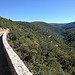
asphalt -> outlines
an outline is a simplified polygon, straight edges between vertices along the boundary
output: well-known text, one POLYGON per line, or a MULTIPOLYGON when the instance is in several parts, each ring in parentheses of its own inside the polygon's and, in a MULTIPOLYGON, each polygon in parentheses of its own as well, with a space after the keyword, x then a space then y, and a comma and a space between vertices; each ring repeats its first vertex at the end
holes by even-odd
POLYGON ((0 35, 0 75, 11 75, 11 73, 7 60, 4 52, 3 49, 2 39, 0 35))

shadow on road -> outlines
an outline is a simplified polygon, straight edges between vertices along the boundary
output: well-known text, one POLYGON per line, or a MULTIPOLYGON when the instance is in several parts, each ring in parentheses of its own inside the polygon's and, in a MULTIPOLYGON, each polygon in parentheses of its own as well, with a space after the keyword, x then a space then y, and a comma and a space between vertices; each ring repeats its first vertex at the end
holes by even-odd
POLYGON ((0 35, 0 75, 11 75, 10 69, 8 65, 8 63, 5 56, 3 49, 2 40, 0 35))

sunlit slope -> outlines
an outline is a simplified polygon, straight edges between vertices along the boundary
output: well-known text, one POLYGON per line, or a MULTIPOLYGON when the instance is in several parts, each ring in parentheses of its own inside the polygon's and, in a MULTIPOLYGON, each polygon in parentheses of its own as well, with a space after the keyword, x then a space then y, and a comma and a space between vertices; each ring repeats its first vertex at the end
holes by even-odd
POLYGON ((64 30, 61 28, 48 23, 42 22, 31 22, 34 24, 38 24, 36 25, 42 26, 56 33, 62 33, 64 30))
POLYGON ((9 32, 8 39, 9 43, 14 50, 24 62, 25 64, 31 71, 34 75, 74 75, 75 73, 75 66, 74 68, 75 63, 74 61, 75 59, 74 51, 75 52, 73 48, 71 48, 64 43, 63 36, 58 33, 60 32, 56 33, 58 32, 50 29, 50 27, 48 30, 48 28, 44 26, 31 23, 27 22, 20 22, 22 21, 16 22, 0 17, 0 27, 5 28, 9 28, 10 30, 10 34, 9 32))

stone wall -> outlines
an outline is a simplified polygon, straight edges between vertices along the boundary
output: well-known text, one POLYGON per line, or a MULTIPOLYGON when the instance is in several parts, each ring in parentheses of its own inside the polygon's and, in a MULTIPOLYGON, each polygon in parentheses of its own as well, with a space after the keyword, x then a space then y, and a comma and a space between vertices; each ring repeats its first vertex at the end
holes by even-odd
POLYGON ((7 32, 5 32, 2 37, 3 46, 6 57, 11 71, 12 75, 33 75, 25 65, 19 57, 13 50, 8 43, 6 38, 7 32))

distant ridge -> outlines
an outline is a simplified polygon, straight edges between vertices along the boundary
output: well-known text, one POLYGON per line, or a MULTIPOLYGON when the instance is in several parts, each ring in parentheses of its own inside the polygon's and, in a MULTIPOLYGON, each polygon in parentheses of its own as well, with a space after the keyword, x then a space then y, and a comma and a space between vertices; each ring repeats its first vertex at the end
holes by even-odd
POLYGON ((48 23, 58 27, 62 27, 68 23, 48 23))
POLYGON ((54 32, 59 33, 63 32, 63 29, 54 25, 44 22, 33 22, 31 23, 36 24, 40 26, 43 26, 48 29, 54 32))
POLYGON ((75 28, 75 22, 72 22, 67 24, 61 27, 64 29, 66 29, 75 28))

